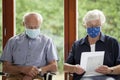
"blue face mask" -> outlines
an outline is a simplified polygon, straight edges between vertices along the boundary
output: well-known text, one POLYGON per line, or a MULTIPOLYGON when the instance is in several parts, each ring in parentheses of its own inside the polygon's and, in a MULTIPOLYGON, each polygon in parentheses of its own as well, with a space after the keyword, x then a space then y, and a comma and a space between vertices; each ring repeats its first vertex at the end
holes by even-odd
POLYGON ((40 29, 39 28, 37 29, 27 29, 26 27, 25 32, 30 38, 35 39, 40 33, 40 29))
POLYGON ((93 38, 97 37, 99 35, 100 31, 100 27, 98 26, 99 27, 95 27, 87 28, 87 32, 90 37, 93 38))

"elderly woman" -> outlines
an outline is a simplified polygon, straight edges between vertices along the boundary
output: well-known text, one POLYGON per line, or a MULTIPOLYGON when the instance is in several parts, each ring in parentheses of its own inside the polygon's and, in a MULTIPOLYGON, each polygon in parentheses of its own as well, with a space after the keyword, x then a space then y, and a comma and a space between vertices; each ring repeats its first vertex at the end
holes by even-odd
MULTIPOLYGON (((109 80, 120 80, 119 76, 116 74, 120 74, 119 73, 117 70, 117 67, 118 69, 120 63, 119 50, 119 46, 117 40, 109 36, 103 34, 101 30, 102 30, 103 24, 105 23, 106 19, 102 11, 98 10, 91 10, 90 12, 89 10, 85 16, 84 15, 83 22, 86 29, 87 35, 86 37, 74 42, 74 43, 65 64, 64 65, 64 71, 72 73, 74 73, 73 76, 73 80, 109 80), (104 75, 98 76, 91 76, 84 78, 83 76, 85 72, 85 70, 78 64, 80 64, 80 60, 82 52, 91 52, 94 51, 105 51, 103 65, 101 66, 97 66, 99 67, 94 70, 97 72, 102 74, 104 75)), ((93 65, 95 64, 90 64, 93 65)))

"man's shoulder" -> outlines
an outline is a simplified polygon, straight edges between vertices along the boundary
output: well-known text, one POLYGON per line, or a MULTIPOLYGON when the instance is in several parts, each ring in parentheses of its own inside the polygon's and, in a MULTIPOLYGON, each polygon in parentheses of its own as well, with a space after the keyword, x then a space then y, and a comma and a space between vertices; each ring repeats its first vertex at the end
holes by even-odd
POLYGON ((45 35, 39 35, 39 38, 41 42, 46 43, 53 43, 53 42, 52 38, 49 37, 45 35))
POLYGON ((20 39, 26 36, 23 32, 22 34, 14 35, 14 36, 9 39, 11 40, 15 40, 20 39))
POLYGON ((46 35, 42 34, 40 34, 39 37, 43 39, 52 39, 46 35))
MULTIPOLYGON (((20 38, 20 37, 24 36, 24 34, 18 34, 20 35, 15 35, 10 38, 9 39, 7 42, 9 44, 15 44, 17 40, 18 41, 20 38)), ((21 39, 22 39, 23 38, 21 38, 21 39)))

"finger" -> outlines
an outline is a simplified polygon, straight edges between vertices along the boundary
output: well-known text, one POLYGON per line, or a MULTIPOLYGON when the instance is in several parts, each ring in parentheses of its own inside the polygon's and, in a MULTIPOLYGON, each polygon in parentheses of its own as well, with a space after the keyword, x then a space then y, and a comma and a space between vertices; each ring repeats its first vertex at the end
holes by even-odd
POLYGON ((32 71, 31 73, 33 78, 34 77, 38 74, 38 71, 32 71))
POLYGON ((34 77, 32 70, 31 73, 30 71, 28 75, 32 77, 34 77))
POLYGON ((27 77, 27 80, 32 80, 32 78, 31 77, 27 77))
POLYGON ((26 75, 23 79, 23 80, 27 80, 26 77, 26 75))
POLYGON ((37 74, 34 70, 32 73, 32 74, 34 78, 37 74))
POLYGON ((35 68, 34 71, 35 74, 37 75, 39 72, 38 68, 35 68))
POLYGON ((39 71, 37 67, 33 67, 32 70, 33 71, 37 74, 39 73, 39 71))
POLYGON ((104 68, 104 66, 100 66, 100 67, 97 68, 100 69, 104 68))
POLYGON ((100 69, 96 69, 95 71, 100 73, 104 71, 105 70, 98 68, 100 69))
POLYGON ((84 69, 81 68, 80 71, 83 72, 84 72, 84 69))
POLYGON ((35 69, 33 67, 29 73, 29 76, 33 77, 37 75, 37 73, 35 69))
POLYGON ((107 70, 107 67, 103 66, 100 67, 95 70, 101 70, 99 71, 103 70, 107 70))
POLYGON ((107 72, 106 70, 96 70, 96 72, 104 74, 108 73, 107 72))
POLYGON ((79 74, 81 74, 85 72, 83 69, 78 69, 77 72, 79 74))

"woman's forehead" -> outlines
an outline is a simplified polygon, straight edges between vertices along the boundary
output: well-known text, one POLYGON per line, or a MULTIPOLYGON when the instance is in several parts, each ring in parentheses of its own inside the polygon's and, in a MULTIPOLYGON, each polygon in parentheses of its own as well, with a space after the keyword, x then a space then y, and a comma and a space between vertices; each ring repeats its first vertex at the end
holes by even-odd
POLYGON ((101 23, 99 19, 95 19, 97 20, 91 20, 86 23, 88 24, 96 24, 101 23))

